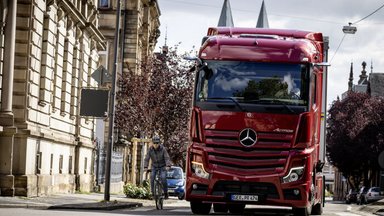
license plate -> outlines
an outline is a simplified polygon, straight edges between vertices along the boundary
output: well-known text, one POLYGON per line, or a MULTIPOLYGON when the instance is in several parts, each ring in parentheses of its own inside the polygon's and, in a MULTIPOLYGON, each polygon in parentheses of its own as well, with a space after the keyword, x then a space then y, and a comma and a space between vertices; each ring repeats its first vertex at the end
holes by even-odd
POLYGON ((234 201, 250 201, 257 202, 258 200, 258 196, 256 195, 231 195, 231 200, 234 201))
POLYGON ((176 191, 173 189, 168 189, 168 192, 172 193, 176 191))

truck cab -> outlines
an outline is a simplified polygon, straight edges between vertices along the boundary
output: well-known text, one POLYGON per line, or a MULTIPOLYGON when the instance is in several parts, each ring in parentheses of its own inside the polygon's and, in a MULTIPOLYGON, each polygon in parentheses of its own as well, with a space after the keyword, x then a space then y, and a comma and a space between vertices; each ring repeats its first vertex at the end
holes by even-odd
POLYGON ((321 33, 292 30, 218 27, 209 29, 200 49, 197 63, 193 105, 190 124, 191 141, 188 147, 186 174, 186 200, 190 202, 192 212, 198 214, 209 214, 212 204, 215 212, 241 213, 247 204, 271 205, 292 207, 295 215, 321 214, 323 197, 323 177, 321 172, 322 162, 319 156, 320 146, 320 124, 322 108, 322 67, 318 66, 323 62, 323 39, 321 33))

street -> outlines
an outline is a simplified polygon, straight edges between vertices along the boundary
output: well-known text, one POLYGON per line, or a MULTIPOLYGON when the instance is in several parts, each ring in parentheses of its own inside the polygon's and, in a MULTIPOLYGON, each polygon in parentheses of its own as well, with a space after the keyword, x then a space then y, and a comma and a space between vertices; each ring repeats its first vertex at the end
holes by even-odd
MULTIPOLYGON (((132 215, 136 216, 147 215, 193 215, 190 210, 188 201, 171 200, 173 202, 166 202, 163 210, 158 210, 153 206, 145 206, 133 209, 122 209, 110 211, 80 210, 52 210, 42 209, 20 208, 0 208, 0 216, 17 216, 21 215, 36 216, 44 216, 53 215, 57 216, 72 215, 86 216, 109 215, 132 215)), ((323 216, 347 216, 370 215, 374 215, 363 212, 356 212, 356 208, 360 207, 354 204, 348 205, 344 203, 340 202, 327 201, 324 210, 323 216)), ((289 208, 274 208, 266 206, 247 206, 244 215, 264 215, 287 216, 292 215, 289 208)), ((229 214, 217 214, 212 211, 210 215, 231 215, 229 214)))

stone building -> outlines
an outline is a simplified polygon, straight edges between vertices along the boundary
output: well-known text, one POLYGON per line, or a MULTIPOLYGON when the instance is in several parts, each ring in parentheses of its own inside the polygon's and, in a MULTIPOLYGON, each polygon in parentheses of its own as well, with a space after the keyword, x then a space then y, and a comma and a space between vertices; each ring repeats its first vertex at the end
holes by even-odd
POLYGON ((99 66, 99 51, 106 48, 104 37, 98 28, 98 0, 3 0, 0 6, 0 54, 1 98, 0 121, 1 128, 0 137, 0 192, 2 196, 36 196, 57 193, 70 193, 76 190, 87 192, 91 191, 94 186, 93 166, 94 156, 94 120, 79 117, 80 92, 82 88, 96 87, 96 83, 91 77, 92 72, 99 66))
MULTIPOLYGON (((157 40, 160 35, 159 29, 160 25, 159 17, 160 13, 159 6, 157 0, 121 0, 121 14, 119 36, 119 47, 117 61, 117 77, 121 76, 122 72, 129 67, 138 73, 140 73, 138 66, 143 58, 153 53, 157 40)), ((148 147, 149 140, 133 138, 135 139, 119 139, 114 144, 112 155, 112 163, 110 191, 116 193, 122 191, 123 185, 129 182, 134 184, 141 183, 144 178, 143 167, 143 159, 148 147)), ((101 63, 110 73, 113 69, 113 63, 114 51, 113 46, 115 38, 116 8, 117 8, 116 1, 101 0, 99 3, 99 28, 106 39, 106 50, 99 52, 101 63)), ((104 191, 104 180, 105 170, 104 170, 106 154, 105 150, 108 144, 107 134, 108 128, 108 122, 104 120, 97 120, 96 140, 99 147, 97 152, 98 158, 97 169, 97 183, 100 191, 104 191)))

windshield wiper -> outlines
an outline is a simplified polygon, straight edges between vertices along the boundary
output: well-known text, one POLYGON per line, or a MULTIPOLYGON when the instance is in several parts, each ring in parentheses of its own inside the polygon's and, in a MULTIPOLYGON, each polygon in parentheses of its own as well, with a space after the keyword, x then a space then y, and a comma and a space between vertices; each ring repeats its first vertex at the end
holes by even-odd
POLYGON ((238 109, 239 107, 241 111, 246 112, 246 109, 243 108, 238 102, 238 101, 231 97, 210 97, 205 99, 210 100, 220 100, 224 99, 233 101, 235 105, 236 104, 238 107, 238 109))
POLYGON ((295 111, 291 108, 288 106, 289 102, 287 103, 286 101, 278 99, 260 99, 256 101, 261 102, 263 103, 268 102, 268 104, 278 105, 285 108, 292 113, 295 113, 295 111))

